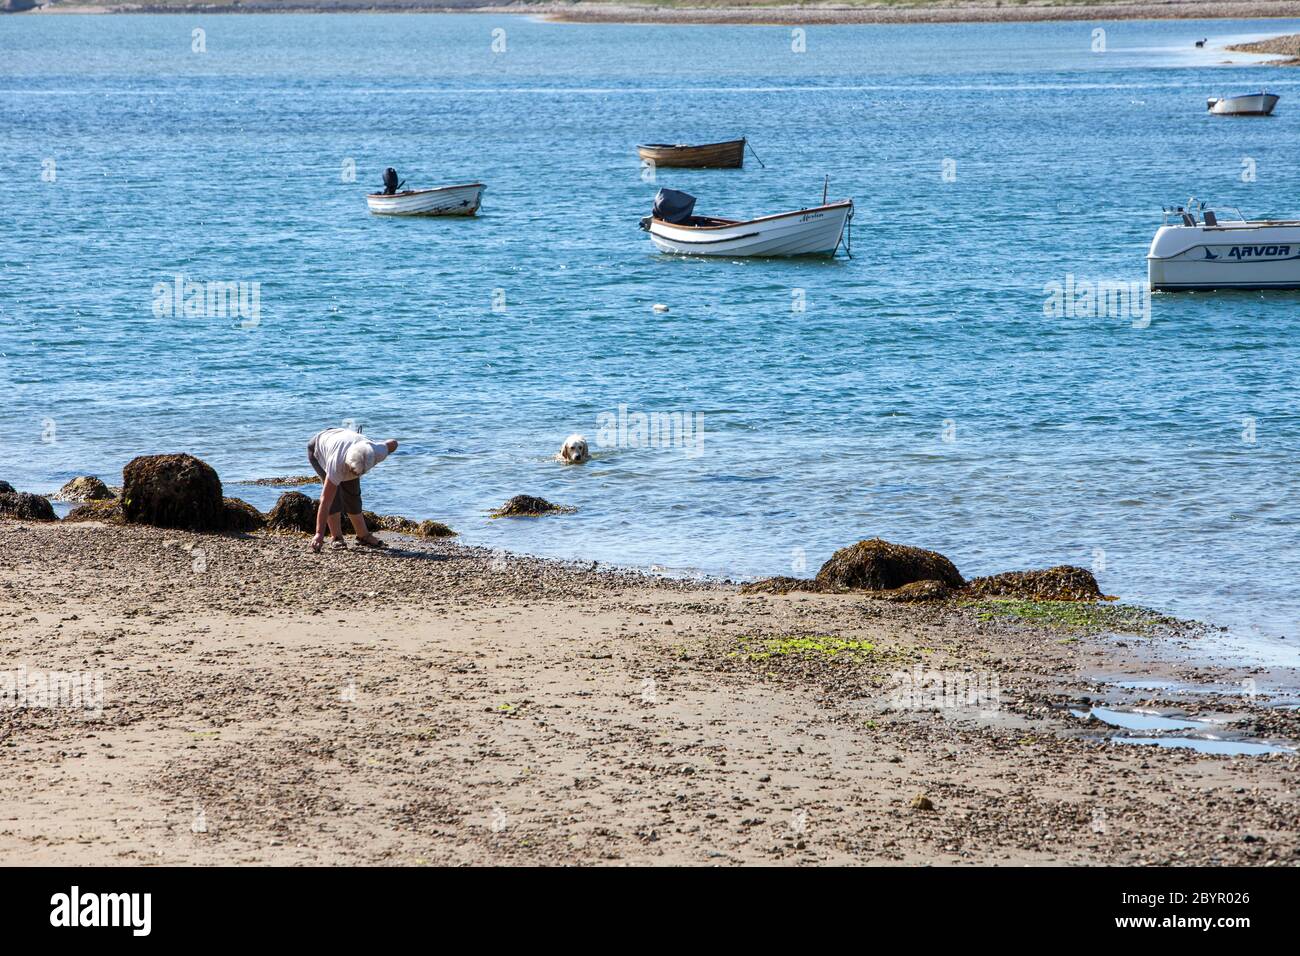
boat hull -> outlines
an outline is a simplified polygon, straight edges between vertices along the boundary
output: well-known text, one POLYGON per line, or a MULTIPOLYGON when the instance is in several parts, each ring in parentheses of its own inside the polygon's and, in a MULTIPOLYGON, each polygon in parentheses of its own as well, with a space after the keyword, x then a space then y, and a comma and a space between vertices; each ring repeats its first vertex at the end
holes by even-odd
POLYGON ((1253 222, 1222 226, 1163 226, 1157 231, 1147 257, 1149 286, 1152 291, 1173 291, 1227 289, 1300 289, 1300 222, 1253 222))
POLYGON ((371 194, 366 197, 370 212, 379 215, 406 216, 475 216, 480 207, 483 184, 466 184, 423 190, 406 191, 392 195, 371 194))
POLYGON ((676 225, 657 219, 651 220, 649 227, 651 240, 661 252, 680 255, 730 257, 777 257, 811 255, 833 255, 839 246, 853 207, 851 199, 834 204, 742 222, 732 222, 717 226, 690 226, 676 225))
POLYGON ((642 160, 660 167, 700 168, 739 168, 743 166, 745 139, 701 145, 680 145, 654 144, 638 146, 638 153, 642 160))
POLYGON ((1207 100, 1208 111, 1215 115, 1259 116, 1266 116, 1271 114, 1279 99, 1278 95, 1263 93, 1207 100))

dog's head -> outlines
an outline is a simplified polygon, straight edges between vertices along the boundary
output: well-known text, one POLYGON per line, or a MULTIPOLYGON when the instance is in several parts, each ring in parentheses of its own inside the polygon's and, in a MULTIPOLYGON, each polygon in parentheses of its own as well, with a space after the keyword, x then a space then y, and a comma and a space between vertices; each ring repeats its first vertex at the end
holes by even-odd
POLYGON ((586 462, 590 458, 588 444, 584 436, 576 433, 566 438, 561 449, 559 458, 568 463, 573 464, 586 462))

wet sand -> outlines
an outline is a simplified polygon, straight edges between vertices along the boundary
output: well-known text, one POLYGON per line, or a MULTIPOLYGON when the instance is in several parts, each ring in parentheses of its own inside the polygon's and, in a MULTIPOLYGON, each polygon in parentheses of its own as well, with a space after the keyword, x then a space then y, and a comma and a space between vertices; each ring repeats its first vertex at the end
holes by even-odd
POLYGON ((0 670, 95 671, 105 680, 102 715, 65 708, 0 706, 0 862, 51 864, 493 864, 1138 863, 1300 864, 1299 756, 1227 757, 1112 743, 1106 726, 1070 715, 1095 703, 1232 715, 1221 736, 1300 740, 1298 712, 1270 707, 1297 675, 1205 666, 1193 657, 1203 632, 1105 605, 1042 624, 991 603, 904 606, 854 595, 743 595, 733 585, 670 581, 384 534, 392 550, 308 553, 305 537, 200 535, 136 527, 0 521, 0 670), (920 668, 996 679, 1000 700, 981 710, 899 706, 897 675, 920 668), (1122 689, 1100 678, 1179 683, 1200 693, 1122 689), (1103 633, 1125 618, 1138 633, 1121 638, 1103 633), (1238 681, 1256 679, 1260 696, 1243 699, 1238 681))

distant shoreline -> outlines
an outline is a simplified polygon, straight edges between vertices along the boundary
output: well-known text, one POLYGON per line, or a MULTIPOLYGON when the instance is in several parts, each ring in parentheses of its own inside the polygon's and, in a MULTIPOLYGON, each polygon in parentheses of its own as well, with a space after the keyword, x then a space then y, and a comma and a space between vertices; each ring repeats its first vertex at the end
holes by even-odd
MULTIPOLYGON (((449 3, 445 0, 258 0, 251 2, 116 2, 64 2, 54 0, 26 9, 5 12, 44 13, 441 13, 526 15, 554 22, 581 23, 761 25, 911 24, 928 23, 1248 19, 1300 18, 1300 3, 1295 0, 1192 0, 1156 2, 1044 3, 1015 5, 969 0, 965 2, 920 2, 913 5, 824 3, 806 6, 752 4, 741 2, 666 6, 650 3, 586 2, 572 3, 449 3)), ((0 7, 23 3, 27 0, 0 0, 0 7)))

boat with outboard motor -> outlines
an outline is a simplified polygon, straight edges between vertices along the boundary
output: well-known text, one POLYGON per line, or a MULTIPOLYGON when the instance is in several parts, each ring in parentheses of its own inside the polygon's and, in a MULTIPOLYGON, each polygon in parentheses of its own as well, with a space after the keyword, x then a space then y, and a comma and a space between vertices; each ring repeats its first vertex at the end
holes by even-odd
POLYGON ((390 167, 384 171, 383 192, 366 195, 368 207, 373 214, 404 216, 475 216, 480 207, 482 190, 486 187, 480 183, 464 184, 417 190, 403 190, 404 181, 399 183, 396 171, 390 167))
POLYGON ((1260 116, 1267 116, 1271 114, 1279 99, 1279 95, 1262 92, 1226 97, 1207 97, 1207 110, 1214 115, 1260 116))
POLYGON ((853 200, 847 199, 815 207, 748 220, 736 220, 693 215, 696 198, 678 190, 662 189, 656 195, 653 214, 642 219, 640 224, 660 251, 680 255, 721 256, 772 256, 835 255, 853 212, 853 200))
POLYGON ((1221 207, 1215 212, 1193 198, 1185 206, 1164 206, 1164 221, 1154 236, 1147 255, 1149 286, 1152 291, 1228 289, 1300 289, 1300 220, 1246 220, 1235 207, 1221 207))

